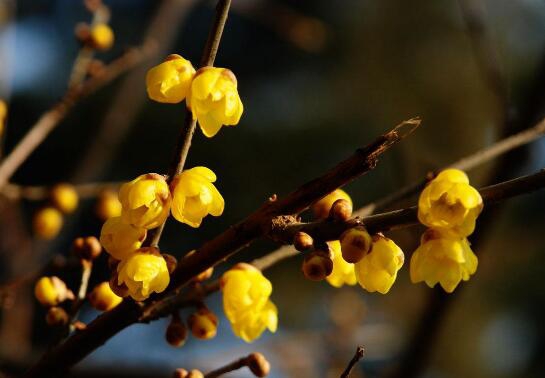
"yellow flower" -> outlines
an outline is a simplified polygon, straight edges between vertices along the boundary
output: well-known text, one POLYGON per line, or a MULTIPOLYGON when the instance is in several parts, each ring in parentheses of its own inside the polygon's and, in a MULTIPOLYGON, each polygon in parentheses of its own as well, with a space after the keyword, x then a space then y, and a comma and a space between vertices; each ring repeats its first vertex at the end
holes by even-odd
POLYGON ((100 242, 106 251, 113 257, 118 260, 126 259, 129 256, 135 251, 141 247, 142 243, 145 239, 147 233, 146 229, 133 226, 122 222, 121 217, 114 217, 107 220, 102 227, 100 237, 100 242))
POLYGON ((426 226, 447 232, 454 236, 464 237, 469 235, 474 231, 476 220, 483 207, 483 202, 481 196, 477 190, 470 185, 467 176, 464 172, 454 169, 447 169, 439 174, 435 179, 431 181, 421 193, 418 203, 418 217, 420 222, 426 226))
POLYGON ((411 281, 414 283, 425 281, 428 286, 432 287, 439 282, 445 291, 449 293, 453 292, 461 280, 467 281, 476 272, 478 263, 477 257, 470 248, 470 244, 466 238, 455 237, 435 230, 429 229, 423 235, 421 239, 421 244, 411 257, 410 266, 410 271, 411 281))
POLYGON ((92 307, 93 307, 99 311, 108 311, 112 309, 122 302, 122 298, 118 296, 112 291, 108 281, 101 283, 95 287, 89 295, 89 301, 92 307))
POLYGON ((248 264, 239 264, 224 274, 221 279, 221 287, 223 294, 223 305, 225 314, 230 322, 235 335, 247 342, 251 342, 260 336, 265 329, 269 329, 273 334, 277 328, 277 308, 269 299, 272 292, 272 286, 269 280, 262 275, 261 271, 248 264))
POLYGON ((243 106, 237 90, 237 80, 233 73, 229 70, 224 68, 208 67, 204 67, 197 72, 191 84, 190 93, 187 99, 187 106, 192 111, 193 119, 197 119, 202 131, 206 137, 212 137, 218 133, 222 125, 229 126, 235 126, 239 121, 243 112, 243 106))
POLYGON ((344 260, 342 256, 341 249, 341 245, 339 241, 332 241, 327 243, 332 251, 333 257, 333 270, 331 274, 326 277, 327 282, 333 286, 337 288, 341 287, 345 284, 350 285, 355 285, 357 281, 354 268, 354 264, 349 263, 344 260))
POLYGON ((165 103, 179 103, 185 99, 189 92, 191 83, 195 74, 195 70, 192 65, 191 62, 176 54, 173 54, 168 56, 164 62, 150 69, 146 76, 146 85, 149 98, 158 102, 165 103))
POLYGON ((402 266, 404 261, 404 255, 402 251, 392 240, 381 235, 378 235, 373 238, 373 244, 370 252, 357 263, 355 265, 355 270, 358 283, 366 290, 370 292, 377 291, 382 294, 386 294, 389 291, 396 279, 397 273, 402 266))
POLYGON ((33 230, 36 236, 47 240, 52 239, 57 236, 63 224, 63 220, 62 215, 58 210, 52 207, 45 207, 40 210, 34 215, 33 220, 33 230))
POLYGON ((176 176, 171 185, 173 189, 172 214, 175 219, 192 227, 199 227, 204 217, 209 214, 213 216, 220 216, 223 212, 225 203, 223 197, 212 183, 216 181, 216 176, 213 171, 205 167, 196 167, 187 170, 176 176))
POLYGON ((2 100, 0 100, 0 137, 3 133, 5 121, 7 114, 7 104, 2 100))
POLYGON ((51 306, 55 306, 67 299, 74 299, 73 293, 69 290, 64 282, 56 276, 50 277, 41 277, 37 282, 34 289, 34 293, 37 300, 44 306, 50 307, 51 306))
POLYGON ((131 224, 137 227, 142 227, 148 229, 152 229, 158 227, 165 221, 169 214, 171 202, 171 197, 168 185, 164 177, 158 174, 153 173, 149 173, 140 176, 130 182, 126 183, 120 188, 119 195, 119 199, 122 205, 122 213, 121 217, 124 222, 131 224))
POLYGON ((62 212, 66 214, 72 213, 78 206, 79 198, 74 186, 70 184, 66 183, 62 183, 54 186, 51 190, 50 197, 52 202, 54 206, 62 212))
POLYGON ((121 203, 119 202, 118 197, 116 193, 110 190, 106 190, 100 193, 98 200, 96 204, 95 211, 98 217, 103 221, 113 217, 118 217, 121 215, 122 207, 121 203))
POLYGON ((90 35, 89 40, 93 48, 100 50, 107 50, 111 48, 113 44, 114 40, 114 34, 112 30, 109 25, 102 23, 93 26, 90 31, 90 35))
POLYGON ((170 277, 165 259, 161 256, 156 248, 142 248, 136 251, 126 259, 121 261, 117 267, 118 275, 118 285, 126 284, 129 294, 134 300, 142 301, 149 297, 152 292, 160 293, 166 289, 170 281, 170 277))
POLYGON ((314 215, 317 219, 324 219, 328 218, 331 208, 334 202, 340 199, 346 199, 352 207, 352 201, 350 197, 346 192, 341 189, 337 189, 335 190, 318 201, 312 206, 312 210, 314 215))

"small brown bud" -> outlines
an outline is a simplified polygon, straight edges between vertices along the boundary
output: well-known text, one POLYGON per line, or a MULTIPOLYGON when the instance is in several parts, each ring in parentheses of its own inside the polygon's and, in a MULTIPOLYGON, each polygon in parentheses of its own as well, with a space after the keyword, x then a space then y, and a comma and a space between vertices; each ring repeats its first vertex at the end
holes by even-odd
POLYGON ((87 9, 92 13, 97 11, 102 5, 102 1, 100 0, 84 0, 84 4, 87 9))
POLYGON ((102 248, 100 243, 97 238, 93 236, 87 237, 80 237, 75 239, 72 245, 72 250, 76 256, 82 259, 90 261, 95 259, 102 253, 102 248))
POLYGON ((109 282, 110 287, 113 293, 122 298, 126 297, 129 295, 129 291, 127 286, 123 283, 122 285, 118 284, 118 280, 117 273, 114 273, 111 278, 109 282))
POLYGON ((177 265, 177 260, 173 255, 167 254, 162 254, 162 256, 164 259, 166 263, 169 274, 172 274, 175 269, 177 265))
POLYGON ((75 28, 74 33, 78 41, 82 42, 83 43, 89 39, 90 35, 90 28, 88 24, 84 23, 78 23, 75 28))
POLYGON ((298 251, 302 252, 311 248, 312 248, 313 244, 313 239, 309 234, 300 231, 295 234, 293 241, 294 246, 298 251))
POLYGON ((345 261, 351 263, 357 263, 371 250, 372 244, 372 238, 363 226, 359 226, 347 230, 341 235, 340 239, 342 256, 345 261))
POLYGON ((189 372, 185 369, 179 368, 180 369, 176 369, 173 375, 173 378, 204 378, 204 374, 201 371, 194 369, 189 372))
POLYGON ((262 353, 254 352, 247 357, 247 365, 251 372, 257 377, 265 377, 269 374, 270 370, 270 364, 262 353))
POLYGON ((213 275, 214 269, 215 268, 211 267, 207 269, 194 277, 193 280, 195 282, 202 282, 208 279, 213 275))
POLYGON ((217 316, 205 307, 201 307, 198 311, 190 315, 188 319, 188 325, 194 337, 201 339, 210 339, 216 336, 217 330, 218 320, 217 316))
POLYGON ((329 251, 316 250, 311 252, 305 256, 302 267, 303 272, 306 278, 315 281, 320 281, 324 279, 332 273, 333 267, 333 262, 329 251))
POLYGON ((330 218, 336 221, 342 222, 346 221, 351 218, 352 212, 352 203, 345 199, 337 199, 333 204, 329 213, 330 218))
POLYGON ((174 347, 180 347, 184 345, 187 339, 188 332, 187 328, 180 318, 178 314, 173 315, 172 319, 166 330, 165 338, 170 345, 174 347))
POLYGON ((47 311, 46 318, 46 323, 51 326, 60 326, 65 325, 67 324, 69 319, 68 315, 65 310, 60 307, 52 307, 47 311))

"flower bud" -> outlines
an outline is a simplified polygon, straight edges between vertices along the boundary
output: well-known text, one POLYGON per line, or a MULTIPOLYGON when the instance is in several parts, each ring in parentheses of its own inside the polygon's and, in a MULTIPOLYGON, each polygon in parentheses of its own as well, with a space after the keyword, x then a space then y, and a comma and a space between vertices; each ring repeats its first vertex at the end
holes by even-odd
POLYGON ((101 220, 105 221, 110 218, 117 217, 121 215, 122 206, 120 201, 118 200, 117 193, 110 190, 105 190, 100 193, 97 201, 95 209, 95 213, 101 220))
POLYGON ((206 308, 202 307, 196 312, 191 315, 188 319, 188 324, 194 337, 201 339, 210 339, 216 336, 217 331, 218 319, 216 315, 206 308))
POLYGON ((180 347, 184 345, 187 339, 188 332, 187 328, 178 315, 175 315, 174 314, 170 323, 167 328, 165 336, 167 341, 171 346, 176 347, 180 347))
POLYGON ((35 286, 35 290, 34 291, 36 299, 44 306, 48 307, 55 306, 64 301, 68 299, 74 299, 73 293, 69 290, 64 282, 56 276, 50 277, 43 277, 39 279, 35 286))
POLYGON ((332 273, 333 269, 333 262, 329 250, 326 251, 322 250, 316 250, 311 252, 305 256, 302 267, 303 272, 306 278, 315 281, 320 281, 324 279, 332 273))
POLYGON ((40 210, 34 214, 33 221, 33 230, 36 236, 40 238, 48 240, 52 239, 57 236, 63 224, 63 220, 62 215, 58 210, 52 207, 45 207, 40 210))
POLYGON ((340 199, 344 199, 352 205, 352 201, 350 197, 346 192, 341 189, 337 189, 335 190, 318 201, 311 207, 315 217, 318 219, 324 219, 328 218, 329 214, 334 202, 340 199))
POLYGON ((247 357, 247 365, 251 372, 257 377, 265 377, 269 374, 270 370, 270 364, 262 353, 254 352, 247 357))
POLYGON ((118 305, 122 302, 122 297, 116 295, 110 287, 109 282, 102 282, 93 289, 89 296, 89 301, 92 307, 93 307, 99 311, 108 311, 112 309, 118 305))
POLYGON ((103 23, 99 23, 91 27, 90 31, 89 40, 88 39, 89 45, 95 49, 104 51, 110 49, 114 42, 114 34, 112 30, 109 25, 103 23))
POLYGON ((202 282, 208 279, 213 275, 214 269, 215 268, 211 267, 209 268, 195 276, 193 279, 194 282, 202 282))
POLYGON ((63 308, 54 306, 54 307, 49 308, 46 315, 46 323, 51 326, 60 326, 65 325, 68 323, 69 319, 68 315, 64 309, 63 308))
POLYGON ((165 260, 169 274, 172 274, 175 269, 177 265, 177 259, 173 255, 167 254, 162 254, 162 256, 165 260))
POLYGON ((114 217, 107 220, 102 227, 100 237, 100 242, 104 248, 110 255, 118 260, 122 260, 127 258, 140 248, 147 235, 146 229, 134 226, 123 222, 121 217, 114 217))
POLYGON ((52 202, 55 207, 62 212, 66 214, 72 213, 77 207, 79 202, 79 198, 74 186, 70 184, 66 183, 61 183, 56 185, 51 189, 50 196, 52 202))
POLYGON ((129 290, 127 286, 123 283, 119 285, 118 280, 117 274, 114 273, 111 278, 109 282, 110 289, 111 289, 113 293, 120 297, 124 298, 128 296, 129 296, 129 290))
POLYGON ((346 221, 351 218, 352 212, 352 202, 342 198, 337 200, 333 204, 329 213, 329 217, 336 221, 342 222, 346 221))
POLYGON ((349 229, 342 234, 340 238, 342 256, 345 261, 351 263, 357 263, 370 251, 372 244, 372 238, 362 225, 354 228, 349 229))
POLYGON ((75 35, 77 40, 82 43, 86 42, 89 39, 90 35, 90 28, 88 24, 86 23, 81 22, 76 25, 74 32, 75 35))
POLYGON ((97 238, 93 236, 87 237, 80 237, 75 239, 72 246, 72 250, 76 256, 82 259, 90 261, 96 259, 100 255, 102 251, 102 247, 99 242, 97 238))
POLYGON ((297 250, 301 252, 302 252, 311 248, 312 248, 313 244, 313 239, 309 234, 300 231, 295 234, 293 241, 293 244, 296 249, 297 250))

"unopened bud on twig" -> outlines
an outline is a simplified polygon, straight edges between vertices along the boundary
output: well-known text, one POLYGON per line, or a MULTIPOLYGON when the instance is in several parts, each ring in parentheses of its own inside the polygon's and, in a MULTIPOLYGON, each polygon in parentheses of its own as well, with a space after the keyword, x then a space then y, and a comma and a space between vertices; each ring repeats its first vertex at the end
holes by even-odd
POLYGON ((357 263, 370 251, 372 244, 372 238, 363 226, 357 226, 359 227, 351 228, 343 233, 340 238, 342 256, 345 261, 351 263, 357 263))
POLYGON ((269 374, 270 370, 270 364, 262 353, 254 352, 247 357, 247 365, 251 372, 257 377, 265 377, 269 374))
POLYGON ((302 252, 311 248, 312 248, 313 244, 313 239, 309 234, 300 231, 295 234, 293 241, 293 244, 296 249, 297 250, 301 252, 302 252))
POLYGON ((178 314, 172 315, 172 319, 166 330, 165 338, 170 345, 174 347, 180 347, 184 345, 187 339, 188 332, 187 328, 183 322, 178 314))
POLYGON ((306 278, 315 281, 320 281, 324 279, 332 273, 333 267, 333 263, 331 253, 327 248, 327 250, 316 250, 308 254, 304 259, 302 267, 303 272, 306 278))
POLYGON ((173 378, 204 378, 204 374, 201 371, 194 369, 188 372, 187 370, 180 368, 181 369, 176 369, 176 370, 173 375, 173 378))
POLYGON ((210 339, 216 336, 217 330, 218 320, 217 316, 208 309, 206 307, 202 307, 196 312, 191 315, 188 319, 188 324, 194 337, 201 339, 210 339))
POLYGON ((172 274, 175 269, 177 265, 177 260, 173 255, 167 254, 162 254, 162 256, 164 259, 166 263, 169 274, 172 274))
POLYGON ((86 260, 90 261, 95 259, 102 253, 102 248, 100 243, 97 238, 93 236, 87 237, 80 237, 75 239, 72 245, 72 249, 75 255, 80 258, 86 260))
POLYGON ((47 311, 46 318, 46 323, 51 326, 60 326, 65 325, 67 324, 69 319, 68 315, 65 310, 60 307, 52 307, 47 311))
POLYGON ((336 221, 342 222, 346 221, 351 218, 352 212, 352 203, 345 199, 337 199, 333 204, 329 213, 330 218, 336 221))

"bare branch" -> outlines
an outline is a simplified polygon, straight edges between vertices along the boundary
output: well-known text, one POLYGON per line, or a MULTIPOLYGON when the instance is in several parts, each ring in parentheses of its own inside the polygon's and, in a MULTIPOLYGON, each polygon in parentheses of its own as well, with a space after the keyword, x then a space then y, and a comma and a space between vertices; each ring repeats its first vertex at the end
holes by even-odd
POLYGON ((364 357, 365 351, 364 347, 362 346, 358 346, 354 355, 352 359, 350 360, 348 365, 344 371, 341 375, 340 378, 347 378, 349 377, 351 372, 357 363, 364 357))

